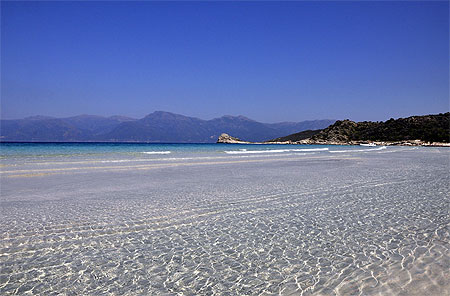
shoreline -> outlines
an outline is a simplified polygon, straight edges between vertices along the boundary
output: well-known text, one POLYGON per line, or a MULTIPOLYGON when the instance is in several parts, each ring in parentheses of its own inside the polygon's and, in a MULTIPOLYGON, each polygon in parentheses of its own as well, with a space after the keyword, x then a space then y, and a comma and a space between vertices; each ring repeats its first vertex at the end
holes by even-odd
POLYGON ((364 144, 372 143, 378 146, 409 146, 432 147, 450 147, 450 143, 436 142, 425 142, 420 140, 394 141, 353 141, 347 142, 325 141, 318 141, 304 140, 293 142, 294 141, 274 142, 255 142, 239 141, 233 140, 235 141, 218 141, 215 143, 222 144, 254 144, 258 145, 265 144, 291 145, 325 145, 348 146, 358 146, 364 144))
POLYGON ((325 142, 303 140, 301 141, 288 143, 276 142, 278 144, 283 144, 316 145, 337 145, 358 146, 362 144, 366 144, 371 143, 375 144, 377 146, 409 146, 432 147, 450 147, 450 143, 434 142, 426 142, 418 140, 410 141, 355 141, 345 142, 323 141, 325 142))

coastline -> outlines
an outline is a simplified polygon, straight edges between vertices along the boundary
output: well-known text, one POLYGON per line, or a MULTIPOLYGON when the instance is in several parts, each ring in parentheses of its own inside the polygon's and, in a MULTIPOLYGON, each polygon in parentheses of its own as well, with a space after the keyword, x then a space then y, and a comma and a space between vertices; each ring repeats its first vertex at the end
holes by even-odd
POLYGON ((410 141, 412 140, 400 141, 353 141, 347 142, 325 141, 318 141, 303 140, 296 142, 273 142, 279 144, 289 144, 312 145, 342 145, 355 146, 363 144, 372 143, 378 146, 411 146, 432 147, 450 147, 450 143, 436 142, 425 142, 420 140, 416 140, 410 141))
POLYGON ((271 141, 265 142, 250 142, 237 140, 229 141, 218 141, 215 143, 230 144, 255 144, 259 145, 264 144, 292 145, 328 145, 351 146, 357 146, 363 144, 372 143, 378 146, 410 146, 433 147, 450 147, 450 143, 436 142, 426 142, 419 140, 392 141, 352 141, 348 142, 328 141, 313 141, 306 139, 308 140, 295 141, 291 141, 275 142, 271 141))

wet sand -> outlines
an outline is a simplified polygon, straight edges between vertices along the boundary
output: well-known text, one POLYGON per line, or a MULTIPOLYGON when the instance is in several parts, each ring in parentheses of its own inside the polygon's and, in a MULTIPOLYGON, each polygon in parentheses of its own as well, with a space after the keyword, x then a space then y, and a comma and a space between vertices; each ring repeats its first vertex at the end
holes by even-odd
POLYGON ((367 153, 357 152, 304 155, 241 157, 225 156, 221 158, 143 162, 64 161, 4 162, 1 169, 0 232, 0 295, 36 294, 41 295, 296 295, 445 295, 450 293, 449 209, 450 167, 450 148, 420 148, 390 147, 384 150, 367 153))

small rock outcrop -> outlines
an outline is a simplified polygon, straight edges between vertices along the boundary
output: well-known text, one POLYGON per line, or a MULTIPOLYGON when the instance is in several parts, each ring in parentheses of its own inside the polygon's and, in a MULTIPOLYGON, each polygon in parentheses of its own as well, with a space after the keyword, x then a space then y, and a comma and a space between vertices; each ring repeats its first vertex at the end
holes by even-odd
POLYGON ((216 143, 221 143, 236 144, 240 144, 251 143, 249 142, 243 141, 237 138, 231 136, 225 133, 222 133, 219 137, 216 143))

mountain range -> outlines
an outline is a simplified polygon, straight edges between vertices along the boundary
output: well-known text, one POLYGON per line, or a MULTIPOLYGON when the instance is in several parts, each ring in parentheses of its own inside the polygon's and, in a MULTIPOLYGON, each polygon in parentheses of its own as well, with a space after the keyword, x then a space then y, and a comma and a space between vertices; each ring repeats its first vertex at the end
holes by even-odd
POLYGON ((176 143, 214 143, 221 133, 228 133, 247 140, 257 142, 276 138, 305 130, 323 129, 334 123, 336 120, 317 120, 296 122, 264 123, 258 122, 243 116, 223 116, 215 119, 207 120, 161 111, 156 111, 140 119, 136 119, 123 116, 116 116, 106 117, 91 115, 82 115, 65 118, 58 118, 43 116, 35 116, 14 120, 0 120, 0 141, 39 142, 149 142, 176 143))

